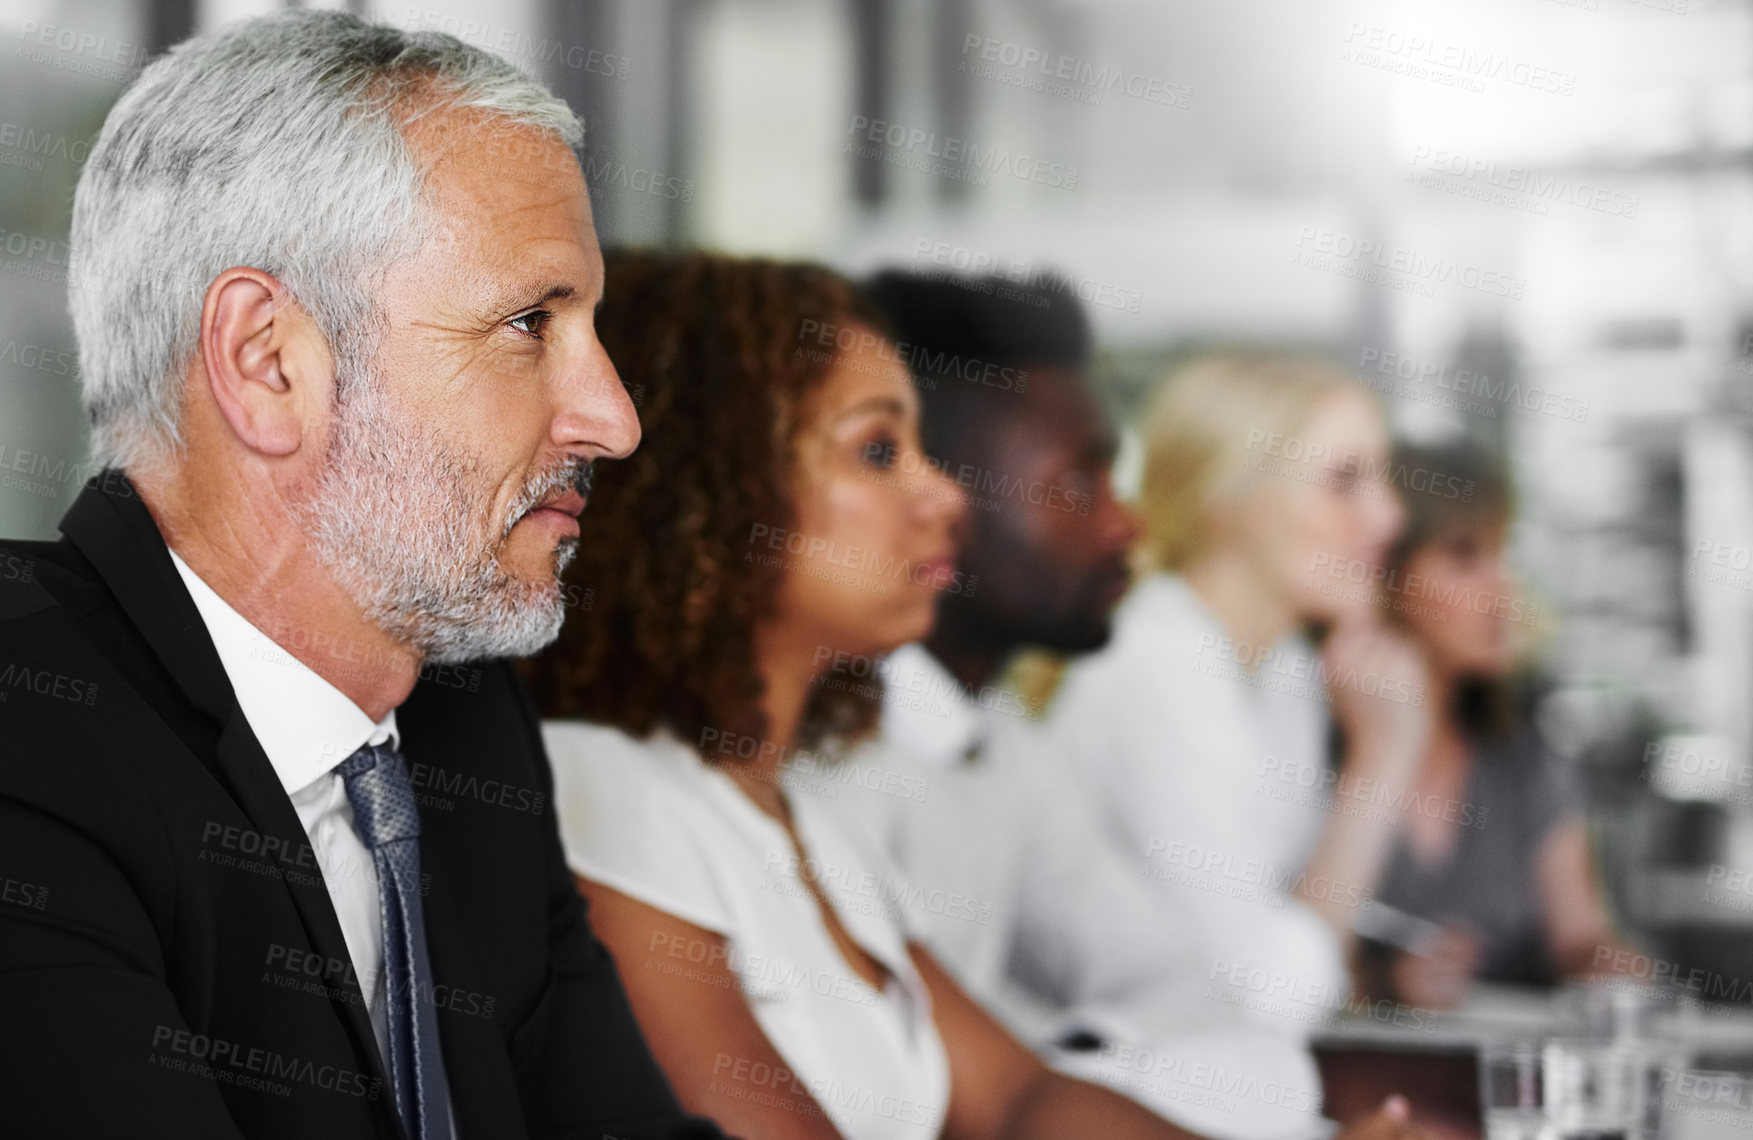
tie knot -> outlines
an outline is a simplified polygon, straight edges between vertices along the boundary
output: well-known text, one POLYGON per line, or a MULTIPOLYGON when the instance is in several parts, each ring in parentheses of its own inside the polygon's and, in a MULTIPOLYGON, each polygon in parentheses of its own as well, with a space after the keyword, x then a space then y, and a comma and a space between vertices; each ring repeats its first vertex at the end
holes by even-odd
POLYGON ((420 833, 417 808, 411 784, 399 752, 387 742, 381 745, 364 745, 335 768, 336 773, 342 777, 363 839, 368 847, 375 848, 397 840, 417 839, 420 833))

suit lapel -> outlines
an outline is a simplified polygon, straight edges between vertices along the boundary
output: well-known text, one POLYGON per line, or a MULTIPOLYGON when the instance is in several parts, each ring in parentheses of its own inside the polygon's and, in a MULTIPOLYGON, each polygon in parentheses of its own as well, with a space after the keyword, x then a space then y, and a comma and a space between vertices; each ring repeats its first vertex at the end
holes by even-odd
MULTIPOLYGON (((326 882, 299 818, 244 715, 234 702, 216 749, 218 765, 239 804, 263 840, 274 839, 280 851, 297 853, 286 858, 283 879, 313 950, 326 961, 351 962, 351 957, 326 882)), ((379 1079, 386 1093, 378 1103, 387 1108, 393 1105, 390 1077, 379 1050, 361 989, 354 977, 348 975, 338 987, 343 996, 331 999, 331 1006, 346 1024, 355 1050, 364 1061, 359 1071, 379 1079)))
MULTIPOLYGON (((259 835, 287 853, 282 881, 297 910, 312 950, 328 960, 352 961, 329 892, 292 803, 242 711, 206 627, 174 564, 162 535, 143 501, 122 472, 107 469, 89 483, 62 520, 61 530, 92 564, 127 616, 189 700, 223 726, 215 752, 215 770, 259 835)), ((356 981, 349 979, 331 1005, 346 1024, 361 1063, 359 1071, 380 1079, 386 1094, 378 1102, 385 1118, 399 1131, 390 1080, 356 981)))

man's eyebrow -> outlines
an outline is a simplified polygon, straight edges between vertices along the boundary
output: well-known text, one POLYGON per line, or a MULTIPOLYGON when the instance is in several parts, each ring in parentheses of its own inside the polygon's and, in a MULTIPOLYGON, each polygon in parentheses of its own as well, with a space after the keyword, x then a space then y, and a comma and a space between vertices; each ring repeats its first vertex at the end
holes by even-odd
POLYGON ((487 311, 494 314, 508 314, 519 313, 557 301, 570 299, 577 295, 577 288, 569 283, 556 282, 507 291, 500 295, 487 307, 487 311))

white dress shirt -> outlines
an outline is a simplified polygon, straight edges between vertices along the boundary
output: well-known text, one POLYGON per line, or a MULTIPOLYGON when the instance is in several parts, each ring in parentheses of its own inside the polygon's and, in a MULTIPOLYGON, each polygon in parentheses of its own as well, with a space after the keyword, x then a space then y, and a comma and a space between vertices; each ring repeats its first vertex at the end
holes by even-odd
MULTIPOLYGON (((694 750, 661 730, 640 741, 612 728, 573 721, 547 721, 542 729, 555 777, 555 807, 569 864, 575 872, 723 938, 726 961, 756 1022, 796 1081, 742 1078, 730 1067, 715 1075, 731 1095, 754 1098, 806 1090, 846 1140, 931 1140, 940 1134, 949 1099, 949 1068, 925 984, 911 962, 900 906, 908 890, 879 851, 848 833, 807 794, 788 794, 804 864, 784 827, 755 804, 727 774, 705 764, 694 750), (887 969, 888 981, 880 991, 855 974, 836 945, 807 882, 815 878, 848 936, 887 969)), ((661 970, 683 994, 717 980, 699 968, 710 957, 705 947, 671 943, 669 956, 646 963, 661 970)))
POLYGON ((933 952, 971 995, 1058 1069, 1111 1086, 1190 1129, 1215 1137, 1281 1137, 1320 1134, 1318 1073, 1300 1041, 1254 1024, 1219 997, 1211 983, 1215 955, 1200 942, 1194 916, 1161 900, 1143 878, 1144 866, 1112 842, 1015 694, 989 688, 972 698, 928 651, 914 644, 892 653, 883 671, 885 690, 880 736, 837 766, 794 765, 801 791, 812 792, 842 819, 874 836, 917 890, 913 918, 933 952), (1065 1048, 1062 1039, 1080 1031, 1105 1042, 1099 1049, 1065 1048))
MULTIPOLYGON (((1141 582, 1115 612, 1114 636, 1106 648, 1071 665, 1046 723, 1057 752, 1069 759, 1106 821, 1164 900, 1196 915, 1215 952, 1228 963, 1249 963, 1219 971, 1231 1000, 1266 1022, 1306 1034, 1343 1007, 1350 987, 1337 934, 1294 893, 1329 815, 1316 795, 1285 795, 1279 772, 1324 773, 1329 715, 1313 650, 1298 636, 1264 651, 1236 645, 1192 589, 1178 576, 1160 573, 1141 582)), ((1310 882, 1310 889, 1344 892, 1360 887, 1310 882)))
POLYGON ((327 886, 364 997, 384 1067, 388 1071, 387 1003, 382 992, 383 937, 378 878, 373 857, 361 838, 343 779, 332 770, 365 744, 400 746, 394 709, 375 723, 349 698, 234 610, 172 550, 170 554, 208 630, 244 715, 292 803, 308 837, 327 886))

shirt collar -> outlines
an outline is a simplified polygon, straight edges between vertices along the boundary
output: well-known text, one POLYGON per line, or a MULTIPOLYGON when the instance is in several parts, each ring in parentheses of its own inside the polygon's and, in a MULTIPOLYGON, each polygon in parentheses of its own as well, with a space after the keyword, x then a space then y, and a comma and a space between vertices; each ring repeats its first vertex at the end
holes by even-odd
POLYGON ((181 575, 211 637, 243 713, 288 794, 296 793, 341 763, 366 743, 398 745, 399 735, 393 709, 375 724, 352 700, 239 614, 171 550, 171 559, 181 575))
POLYGON ((924 647, 916 643, 900 647, 889 656, 885 674, 881 731, 886 739, 921 761, 947 766, 961 761, 983 742, 987 726, 981 707, 967 695, 959 681, 924 647))

